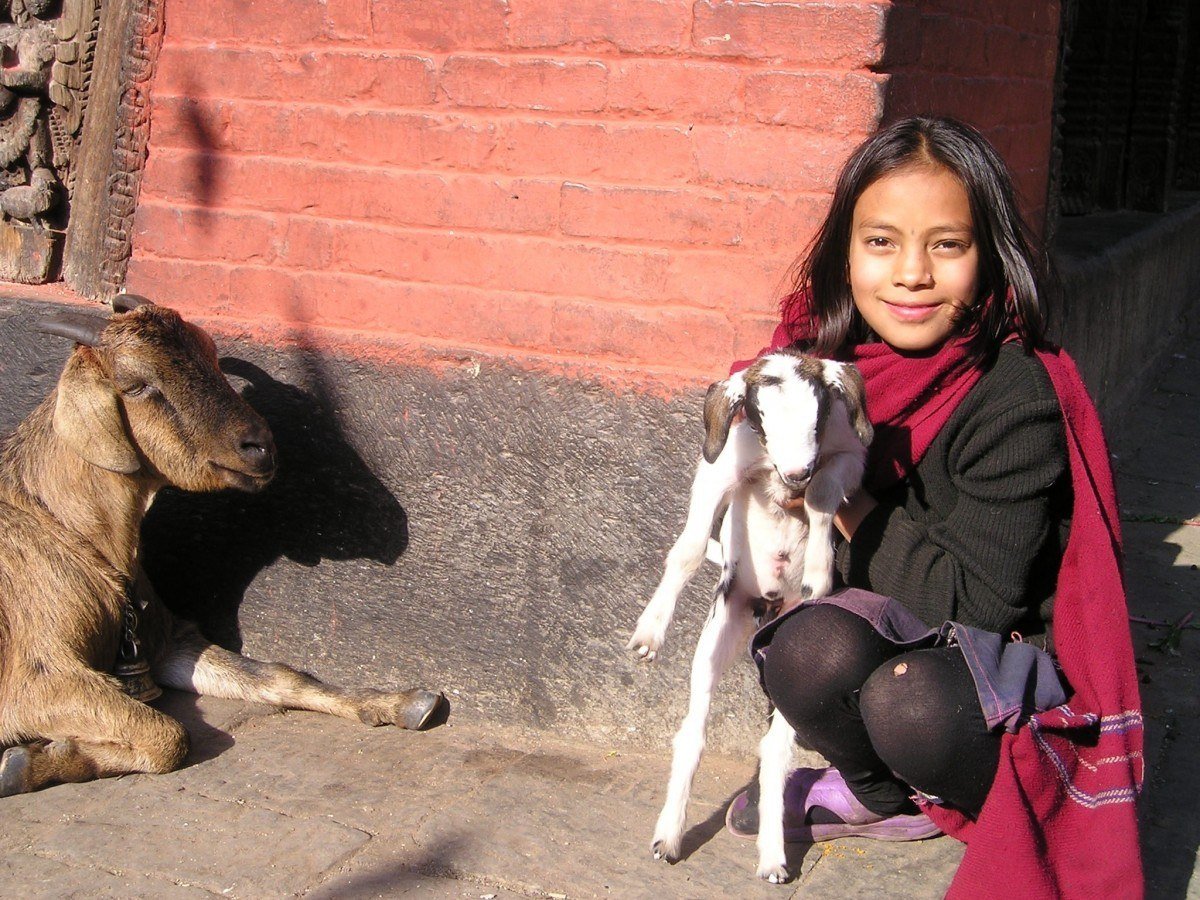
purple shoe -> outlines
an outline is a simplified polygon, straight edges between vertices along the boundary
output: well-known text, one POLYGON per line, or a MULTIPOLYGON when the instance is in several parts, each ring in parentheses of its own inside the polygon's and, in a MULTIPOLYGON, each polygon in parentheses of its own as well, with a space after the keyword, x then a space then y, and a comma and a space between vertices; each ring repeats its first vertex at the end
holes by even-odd
MULTIPOLYGON (((865 808, 850 791, 839 771, 830 767, 823 769, 800 768, 792 772, 785 785, 784 808, 784 837, 787 842, 822 842, 847 837, 860 837, 886 841, 916 841, 940 835, 941 831, 925 814, 881 816, 865 808), (811 807, 822 807, 842 819, 842 823, 810 824, 806 820, 811 807)), ((741 793, 731 802, 726 818, 726 827, 734 835, 745 838, 756 838, 759 828, 757 799, 750 797, 755 788, 741 793)))

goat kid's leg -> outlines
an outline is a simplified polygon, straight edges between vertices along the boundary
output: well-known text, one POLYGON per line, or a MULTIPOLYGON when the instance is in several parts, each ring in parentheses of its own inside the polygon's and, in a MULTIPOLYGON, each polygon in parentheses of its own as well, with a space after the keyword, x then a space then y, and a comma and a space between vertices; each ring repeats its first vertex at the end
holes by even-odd
MULTIPOLYGON (((848 478, 853 477, 854 459, 843 460, 841 454, 826 462, 814 475, 805 493, 805 511, 808 521, 809 531, 805 547, 801 590, 803 599, 814 599, 827 596, 832 589, 835 567, 833 544, 833 516, 846 498, 848 478)), ((861 475, 861 464, 858 468, 861 475)))
POLYGON ((44 739, 7 749, 0 760, 0 797, 36 790, 48 784, 87 781, 97 778, 139 772, 163 774, 179 767, 188 752, 189 742, 186 730, 177 721, 125 695, 109 678, 97 672, 84 671, 70 676, 56 678, 39 687, 35 697, 28 693, 19 701, 35 713, 28 720, 26 728, 44 739))
POLYGON ((742 598, 717 597, 699 639, 691 668, 688 711, 673 741, 673 754, 666 800, 656 823, 651 852, 656 859, 676 860, 680 856, 688 802, 692 785, 706 743, 707 721, 714 691, 721 678, 745 646, 753 627, 754 621, 750 604, 742 598))
POLYGON ((759 804, 759 831, 757 842, 759 856, 757 876, 773 883, 783 883, 791 879, 786 867, 786 855, 783 828, 783 802, 786 779, 791 770, 794 738, 794 730, 776 709, 772 714, 771 726, 760 743, 759 804))
POLYGON ((205 640, 190 623, 180 623, 176 629, 170 650, 155 669, 155 679, 161 684, 203 695, 263 702, 282 707, 320 712, 359 721, 372 726, 391 724, 414 730, 422 728, 446 700, 441 693, 418 689, 401 692, 388 692, 371 689, 346 689, 324 683, 313 677, 283 664, 262 662, 228 651, 205 640))
POLYGON ((668 554, 662 579, 638 620, 633 634, 627 644, 627 649, 636 650, 639 656, 648 661, 654 660, 662 646, 680 594, 704 560, 715 519, 724 507, 736 476, 732 461, 732 454, 726 453, 714 464, 700 463, 693 482, 687 519, 683 530, 668 554))

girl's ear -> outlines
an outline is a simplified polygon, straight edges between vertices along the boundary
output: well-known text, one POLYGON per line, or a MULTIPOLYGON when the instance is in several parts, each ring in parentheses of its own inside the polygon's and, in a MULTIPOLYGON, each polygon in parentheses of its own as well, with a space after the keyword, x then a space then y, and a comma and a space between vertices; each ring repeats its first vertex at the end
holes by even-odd
POLYGON ((714 463, 724 448, 733 418, 744 404, 745 390, 745 380, 740 372, 723 381, 713 383, 709 388, 706 396, 704 408, 704 418, 706 433, 703 449, 704 459, 710 464, 714 463))
POLYGON ((826 372, 831 375, 827 382, 832 390, 845 405, 853 428, 864 446, 869 446, 874 436, 873 427, 867 415, 865 383, 857 367, 849 363, 827 364, 826 372))
POLYGON ((54 431, 73 452, 86 461, 102 469, 123 474, 132 474, 141 467, 139 457, 129 438, 115 390, 102 373, 91 351, 86 347, 79 347, 70 357, 58 382, 55 406, 52 420, 54 431))

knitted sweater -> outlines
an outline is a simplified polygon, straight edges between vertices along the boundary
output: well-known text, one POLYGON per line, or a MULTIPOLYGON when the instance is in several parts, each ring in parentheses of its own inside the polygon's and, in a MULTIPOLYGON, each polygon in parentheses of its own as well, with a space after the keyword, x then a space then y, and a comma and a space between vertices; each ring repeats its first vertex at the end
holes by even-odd
POLYGON ((897 598, 933 628, 949 619, 1007 636, 1014 632, 1050 650, 1050 627, 1057 572, 1065 545, 1071 499, 1062 412, 1043 364, 1014 343, 1002 346, 992 367, 974 385, 936 437, 909 478, 874 496, 879 505, 862 520, 852 539, 838 547, 838 566, 845 584, 897 598))

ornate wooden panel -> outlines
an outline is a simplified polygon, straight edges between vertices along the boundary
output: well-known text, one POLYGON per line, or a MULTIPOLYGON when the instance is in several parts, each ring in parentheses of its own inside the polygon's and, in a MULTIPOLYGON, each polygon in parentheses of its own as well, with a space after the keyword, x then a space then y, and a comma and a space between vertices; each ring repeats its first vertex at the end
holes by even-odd
POLYGON ((163 0, 0 0, 0 188, 0 279, 36 284, 62 277, 78 291, 92 297, 108 296, 120 289, 130 251, 130 222, 134 211, 148 132, 148 89, 161 38, 163 0))

